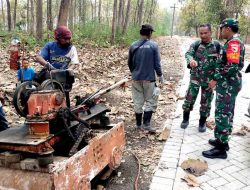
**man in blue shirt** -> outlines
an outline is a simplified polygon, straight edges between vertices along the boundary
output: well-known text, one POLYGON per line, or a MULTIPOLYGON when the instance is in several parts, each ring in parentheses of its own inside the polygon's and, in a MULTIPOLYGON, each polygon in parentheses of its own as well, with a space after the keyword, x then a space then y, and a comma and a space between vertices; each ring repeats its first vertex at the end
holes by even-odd
POLYGON ((60 26, 55 29, 54 34, 55 41, 46 43, 42 50, 41 50, 39 55, 36 58, 37 62, 38 62, 43 66, 51 70, 56 69, 66 69, 71 68, 73 67, 69 65, 79 65, 79 62, 77 52, 75 46, 72 45, 71 40, 72 35, 70 30, 65 26, 60 26))
POLYGON ((29 67, 29 64, 27 60, 23 60, 22 63, 22 67, 24 68, 19 69, 17 73, 18 81, 24 82, 25 81, 29 81, 33 80, 34 76, 35 76, 35 72, 33 68, 29 67))
POLYGON ((159 78, 159 82, 163 83, 163 78, 161 66, 160 61, 160 52, 157 43, 151 40, 152 32, 154 31, 152 26, 149 24, 143 24, 140 31, 141 39, 137 41, 132 44, 129 50, 128 64, 132 77, 133 82, 132 85, 132 97, 134 104, 134 108, 136 120, 136 128, 146 130, 151 132, 155 132, 155 129, 152 128, 150 124, 152 115, 156 110, 157 106, 157 99, 154 95, 156 90, 156 74, 159 78), (143 120, 143 126, 142 123, 142 118, 143 120))

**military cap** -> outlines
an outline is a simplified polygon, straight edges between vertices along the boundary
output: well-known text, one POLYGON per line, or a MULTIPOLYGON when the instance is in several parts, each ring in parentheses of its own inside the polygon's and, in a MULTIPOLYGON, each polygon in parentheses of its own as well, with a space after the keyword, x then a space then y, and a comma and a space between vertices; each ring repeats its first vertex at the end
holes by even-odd
POLYGON ((149 24, 145 24, 141 26, 141 30, 147 30, 155 32, 154 31, 153 26, 149 24))
POLYGON ((238 21, 236 19, 232 18, 227 18, 225 19, 224 19, 220 25, 220 28, 222 28, 226 26, 229 27, 238 27, 238 21))

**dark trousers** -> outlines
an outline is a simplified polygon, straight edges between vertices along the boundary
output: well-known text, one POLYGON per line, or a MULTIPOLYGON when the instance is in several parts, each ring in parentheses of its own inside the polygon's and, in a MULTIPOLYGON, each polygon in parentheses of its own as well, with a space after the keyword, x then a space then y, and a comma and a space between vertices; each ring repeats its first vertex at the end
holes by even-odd
POLYGON ((3 110, 2 106, 0 106, 0 131, 1 131, 5 130, 9 128, 8 125, 8 123, 5 117, 5 114, 3 110))

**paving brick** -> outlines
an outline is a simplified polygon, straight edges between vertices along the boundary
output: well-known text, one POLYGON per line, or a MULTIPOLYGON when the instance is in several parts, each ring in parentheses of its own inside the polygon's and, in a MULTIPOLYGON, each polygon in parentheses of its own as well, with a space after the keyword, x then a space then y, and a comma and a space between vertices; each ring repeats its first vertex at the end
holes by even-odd
POLYGON ((157 176, 153 177, 152 182, 153 183, 161 184, 169 186, 173 186, 174 180, 172 179, 168 179, 160 177, 155 177, 157 176))
POLYGON ((150 188, 150 190, 172 190, 172 185, 167 185, 156 183, 151 183, 150 188))
POLYGON ((217 190, 215 188, 211 186, 207 183, 202 183, 200 187, 201 189, 206 190, 217 190))
POLYGON ((237 180, 236 180, 234 181, 233 181, 223 186, 225 190, 239 190, 243 188, 244 186, 245 188, 245 184, 244 184, 237 180))
POLYGON ((225 178, 220 177, 209 181, 207 181, 208 184, 215 188, 226 184, 229 182, 224 179, 225 178))
POLYGON ((225 171, 227 173, 233 173, 241 170, 242 169, 234 165, 227 167, 222 170, 225 171))
POLYGON ((230 181, 234 181, 236 179, 229 174, 231 173, 228 173, 222 170, 218 170, 214 172, 219 175, 219 176, 224 178, 225 179, 230 182, 230 181))
POLYGON ((176 171, 176 169, 171 168, 168 168, 164 169, 160 170, 160 169, 155 172, 154 176, 159 177, 171 179, 175 179, 176 171))

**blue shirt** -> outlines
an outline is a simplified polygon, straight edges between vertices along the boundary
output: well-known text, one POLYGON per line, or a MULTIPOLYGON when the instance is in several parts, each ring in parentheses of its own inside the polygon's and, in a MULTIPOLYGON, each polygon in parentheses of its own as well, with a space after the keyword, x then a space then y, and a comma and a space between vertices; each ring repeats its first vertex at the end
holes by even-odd
POLYGON ((42 57, 47 61, 54 67, 57 69, 67 69, 69 65, 69 63, 76 64, 80 63, 79 62, 78 57, 75 46, 71 46, 64 48, 63 48, 56 42, 48 42, 48 44, 47 42, 42 50, 41 49, 40 56, 42 57))
POLYGON ((24 69, 23 68, 18 70, 17 73, 18 80, 21 81, 19 80, 25 81, 29 81, 33 80, 33 79, 35 75, 35 73, 34 69, 29 67, 30 68, 24 69))
POLYGON ((147 40, 141 47, 140 45, 145 41, 143 40, 138 40, 132 44, 129 50, 128 66, 132 74, 132 79, 134 80, 138 80, 155 81, 156 79, 155 75, 160 76, 162 75, 162 71, 160 61, 160 53, 158 45, 153 41, 151 40, 147 40), (137 49, 135 53, 134 54, 135 49, 137 49))

